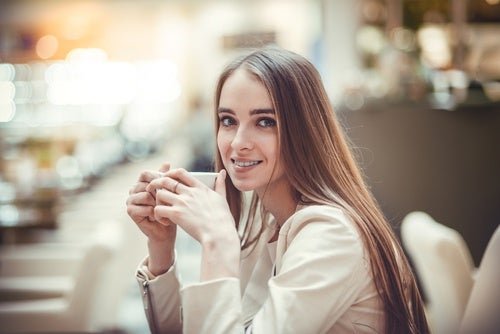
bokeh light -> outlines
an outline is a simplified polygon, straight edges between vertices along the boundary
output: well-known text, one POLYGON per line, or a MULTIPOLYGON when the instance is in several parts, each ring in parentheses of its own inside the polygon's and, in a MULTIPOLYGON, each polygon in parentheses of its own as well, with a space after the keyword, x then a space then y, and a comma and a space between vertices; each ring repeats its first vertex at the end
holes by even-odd
POLYGON ((58 49, 59 44, 58 40, 55 36, 51 35, 45 35, 39 39, 36 45, 36 52, 38 56, 42 59, 48 59, 54 56, 56 53, 58 49))

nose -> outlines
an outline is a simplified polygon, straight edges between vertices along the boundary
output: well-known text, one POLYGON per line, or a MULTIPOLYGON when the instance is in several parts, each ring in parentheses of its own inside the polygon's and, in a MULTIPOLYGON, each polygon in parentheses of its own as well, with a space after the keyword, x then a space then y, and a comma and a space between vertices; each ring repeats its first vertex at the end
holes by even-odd
POLYGON ((232 149, 236 151, 245 150, 249 150, 253 148, 253 140, 252 136, 251 131, 242 126, 240 126, 236 131, 234 137, 232 138, 231 145, 232 149))

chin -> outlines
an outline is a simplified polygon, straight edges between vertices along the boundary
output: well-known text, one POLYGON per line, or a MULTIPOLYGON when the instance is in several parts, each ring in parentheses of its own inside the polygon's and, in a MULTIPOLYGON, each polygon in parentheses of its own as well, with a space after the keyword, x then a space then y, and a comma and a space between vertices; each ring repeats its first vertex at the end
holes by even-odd
POLYGON ((255 188, 246 184, 234 184, 235 188, 240 191, 242 192, 253 191, 255 188))
POLYGON ((252 191, 256 189, 255 185, 251 184, 252 183, 241 181, 237 181, 236 179, 236 182, 232 180, 234 187, 238 190, 243 192, 252 191))

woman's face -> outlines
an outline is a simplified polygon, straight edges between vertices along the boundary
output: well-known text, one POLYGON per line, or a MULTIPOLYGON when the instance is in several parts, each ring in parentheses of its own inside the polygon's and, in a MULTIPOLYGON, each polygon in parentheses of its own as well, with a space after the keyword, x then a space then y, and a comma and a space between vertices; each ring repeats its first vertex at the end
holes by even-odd
POLYGON ((218 107, 219 128, 217 136, 217 144, 224 165, 233 183, 238 190, 243 191, 255 190, 262 194, 267 185, 282 179, 284 174, 282 164, 280 160, 277 121, 270 97, 264 85, 247 71, 243 69, 238 69, 226 80, 222 88, 218 107))

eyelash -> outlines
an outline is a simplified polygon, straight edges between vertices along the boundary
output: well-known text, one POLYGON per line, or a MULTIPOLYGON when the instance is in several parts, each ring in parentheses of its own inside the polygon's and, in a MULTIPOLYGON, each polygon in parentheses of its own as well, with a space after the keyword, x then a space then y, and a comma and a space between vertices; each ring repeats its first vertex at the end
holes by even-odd
MULTIPOLYGON (((257 121, 257 125, 264 128, 273 127, 275 127, 277 123, 275 122, 277 121, 272 118, 264 117, 263 118, 259 118, 257 121)), ((220 122, 221 126, 226 127, 228 127, 236 124, 236 120, 232 117, 228 116, 224 116, 220 117, 220 122)))
POLYGON ((226 127, 228 127, 235 124, 236 123, 234 119, 234 118, 227 116, 223 116, 221 117, 220 118, 220 122, 221 126, 226 127), (231 122, 230 124, 226 124, 229 122, 231 122))
POLYGON ((260 124, 264 122, 267 124, 263 125, 259 125, 266 128, 268 127, 272 127, 276 126, 276 120, 275 120, 271 118, 261 118, 258 120, 258 124, 260 124))

